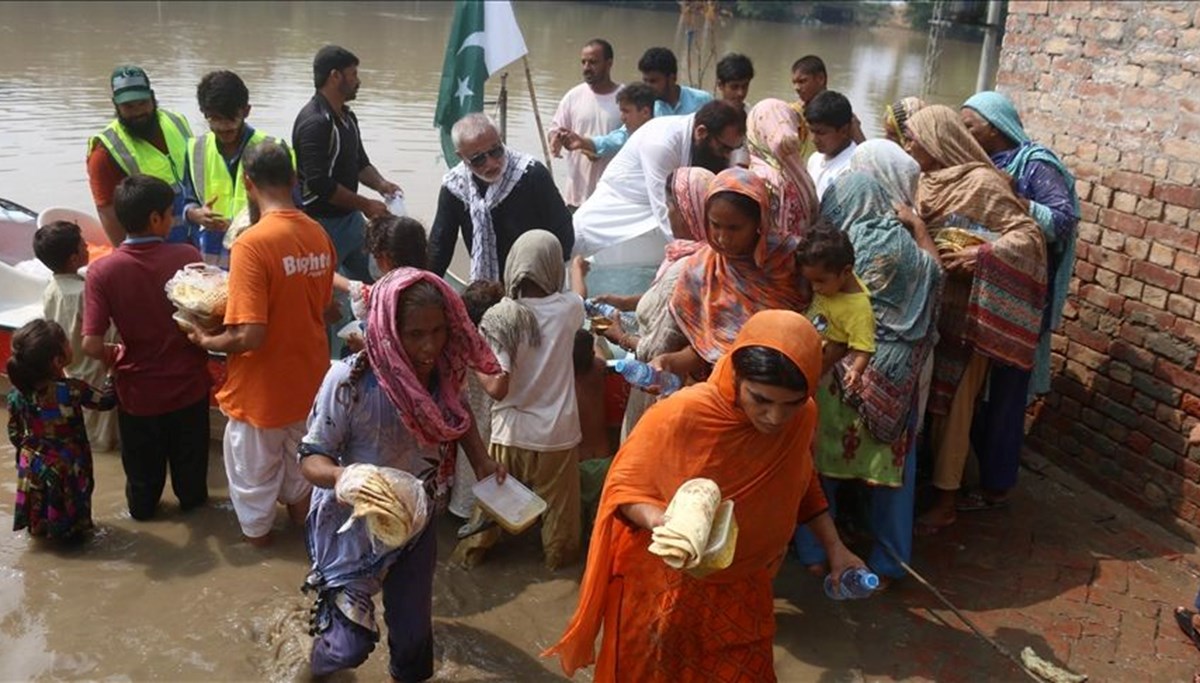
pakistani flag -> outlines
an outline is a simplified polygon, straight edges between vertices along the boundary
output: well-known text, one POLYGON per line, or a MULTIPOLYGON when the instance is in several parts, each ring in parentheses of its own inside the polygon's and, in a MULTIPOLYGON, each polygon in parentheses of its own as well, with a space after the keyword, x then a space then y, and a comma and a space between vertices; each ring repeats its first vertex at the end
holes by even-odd
POLYGON ((441 131, 442 148, 448 166, 454 166, 458 161, 450 134, 453 124, 466 114, 483 111, 485 83, 490 76, 526 54, 527 50, 510 2, 506 0, 458 0, 446 50, 434 123, 441 131))

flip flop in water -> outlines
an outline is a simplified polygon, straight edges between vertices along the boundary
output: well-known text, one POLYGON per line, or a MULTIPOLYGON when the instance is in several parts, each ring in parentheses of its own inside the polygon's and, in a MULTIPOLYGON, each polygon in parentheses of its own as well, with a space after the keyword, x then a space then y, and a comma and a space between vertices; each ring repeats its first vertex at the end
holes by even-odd
POLYGON ((1193 618, 1198 612, 1182 607, 1177 607, 1174 613, 1175 619, 1180 628, 1196 647, 1200 650, 1200 636, 1193 622, 1193 618))
POLYGON ((1009 507, 1009 501, 1007 498, 999 499, 990 499, 978 492, 971 492, 960 497, 956 504, 957 511, 962 512, 966 512, 981 511, 1003 509, 1009 507))

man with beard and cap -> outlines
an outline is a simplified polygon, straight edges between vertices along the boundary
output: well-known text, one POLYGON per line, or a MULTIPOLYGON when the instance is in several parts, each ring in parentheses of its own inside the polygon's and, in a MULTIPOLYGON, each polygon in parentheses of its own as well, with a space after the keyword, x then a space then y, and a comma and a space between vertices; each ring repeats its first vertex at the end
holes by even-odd
POLYGON ((595 192, 574 215, 576 255, 588 256, 604 251, 597 264, 658 265, 663 257, 663 247, 673 238, 665 195, 668 176, 675 170, 684 167, 702 167, 716 173, 727 168, 731 153, 743 145, 746 129, 746 112, 725 101, 712 101, 692 115, 656 117, 637 129, 604 172, 595 192))
POLYGON ((116 187, 123 179, 136 174, 148 175, 164 181, 176 192, 174 210, 175 222, 166 238, 170 242, 190 241, 189 230, 182 217, 182 185, 188 141, 192 136, 188 122, 182 115, 159 108, 147 74, 139 66, 120 66, 113 71, 110 80, 116 117, 104 130, 89 139, 87 162, 90 187, 99 217, 106 234, 115 247, 127 236, 116 215, 113 198, 116 187))
MULTIPOLYGON (((594 39, 583 46, 581 60, 584 82, 572 88, 561 100, 552 121, 549 137, 552 154, 559 156, 566 140, 571 133, 586 137, 608 133, 621 125, 621 118, 616 96, 622 85, 613 82, 610 76, 614 56, 611 44, 601 39, 594 39)), ((572 211, 578 208, 592 193, 609 160, 591 157, 575 149, 567 154, 567 176, 563 199, 572 211)))
POLYGON ((506 148, 493 121, 486 114, 474 113, 465 116, 453 125, 451 136, 460 162, 444 176, 430 236, 430 270, 442 277, 451 263, 459 232, 470 255, 469 281, 500 280, 512 245, 525 232, 539 228, 550 232, 559 240, 564 255, 570 253, 574 240, 571 216, 547 168, 527 154, 506 148))
POLYGON ((228 419, 222 444, 230 496, 245 539, 254 546, 269 545, 278 502, 286 505, 293 524, 303 526, 312 487, 301 473, 296 454, 312 403, 330 362, 324 327, 324 315, 331 302, 335 252, 331 241, 319 225, 296 207, 291 193, 296 179, 288 149, 277 142, 265 141, 245 151, 243 166, 247 199, 261 218, 232 244, 228 299, 222 332, 213 335, 197 328, 189 335, 193 342, 208 350, 228 354, 228 375, 216 398, 228 419))
POLYGON ((201 80, 197 89, 198 106, 211 131, 194 138, 190 143, 184 181, 184 218, 198 229, 196 239, 207 263, 229 268, 229 250, 224 245, 225 232, 233 218, 249 206, 243 177, 242 160, 246 151, 267 140, 283 145, 283 140, 268 135, 252 127, 246 120, 251 110, 248 88, 235 72, 222 70, 208 73, 201 80))
POLYGON ((360 182, 385 197, 403 192, 398 185, 385 179, 371 163, 364 148, 357 117, 345 103, 355 99, 361 82, 358 73, 359 58, 340 46, 326 45, 316 53, 313 63, 315 94, 296 116, 292 135, 304 211, 321 224, 332 240, 337 252, 337 267, 350 279, 371 283, 368 255, 363 249, 364 217, 373 218, 388 212, 384 202, 358 195, 360 182))

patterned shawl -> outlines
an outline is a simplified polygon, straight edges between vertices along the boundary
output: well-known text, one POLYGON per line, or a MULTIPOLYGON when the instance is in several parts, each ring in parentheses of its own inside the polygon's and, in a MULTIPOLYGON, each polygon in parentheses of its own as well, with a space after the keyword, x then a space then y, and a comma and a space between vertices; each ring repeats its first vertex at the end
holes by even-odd
POLYGON ((771 193, 771 210, 776 228, 785 233, 799 236, 805 233, 817 217, 818 200, 813 182, 806 169, 806 161, 814 150, 805 121, 788 103, 777 99, 767 99, 758 103, 750 110, 747 120, 747 146, 751 155, 750 170, 765 180, 771 193))
MULTIPOLYGON (((974 95, 963 104, 964 108, 971 108, 1019 147, 1001 168, 1017 180, 1019 188, 1029 185, 1028 176, 1033 168, 1031 162, 1038 161, 1056 170, 1062 177, 1069 192, 1075 221, 1080 217, 1080 207, 1075 188, 1075 178, 1054 152, 1029 138, 1013 103, 1002 94, 992 91, 984 91, 974 95)), ((1061 235, 1054 224, 1054 216, 1049 208, 1027 197, 1030 201, 1030 214, 1042 229, 1047 239, 1048 256, 1053 264, 1054 279, 1050 287, 1050 308, 1049 329, 1055 329, 1060 325, 1074 267, 1076 254, 1076 234, 1072 228, 1069 235, 1061 235)), ((1050 345, 1049 334, 1044 334, 1040 345, 1031 393, 1044 393, 1049 390, 1049 367, 1050 345)))
POLYGON ((493 347, 504 349, 512 358, 522 343, 534 348, 540 347, 542 340, 541 329, 534 313, 519 300, 522 283, 529 281, 548 293, 558 292, 565 277, 561 245, 555 236, 546 230, 535 229, 525 232, 514 243, 508 256, 505 271, 506 297, 487 310, 481 320, 480 331, 493 347))
POLYGON ((706 242, 706 221, 704 200, 711 182, 716 175, 707 169, 696 167, 683 167, 671 173, 670 182, 671 196, 690 233, 690 238, 675 239, 666 246, 664 259, 655 276, 656 281, 661 278, 671 264, 698 251, 706 242))
POLYGON ((461 298, 444 280, 430 272, 411 268, 397 268, 373 285, 369 321, 366 331, 366 348, 369 362, 384 392, 397 410, 402 424, 425 447, 458 440, 472 425, 472 418, 462 393, 468 367, 492 375, 501 371, 496 358, 470 321, 461 298), (417 377, 402 344, 398 318, 401 294, 411 286, 422 281, 434 285, 442 294, 448 334, 446 343, 436 365, 438 388, 436 398, 417 377))
POLYGON ((474 179, 475 176, 466 162, 462 161, 447 172, 443 179, 443 184, 452 194, 466 205, 472 222, 473 238, 470 247, 471 262, 470 281, 485 280, 496 281, 500 279, 500 268, 494 227, 492 221, 491 211, 505 200, 535 160, 528 155, 506 148, 506 163, 500 178, 487 186, 486 190, 482 195, 474 179))
POLYGON ((906 126, 908 120, 918 111, 926 106, 925 102, 918 97, 910 96, 889 104, 885 107, 884 118, 885 131, 892 137, 901 142, 907 142, 909 135, 906 126))
POLYGON ((917 211, 933 229, 952 225, 994 233, 995 240, 980 246, 971 283, 948 277, 939 320, 940 341, 937 354, 930 410, 938 414, 945 413, 972 350, 999 362, 1027 370, 1032 368, 1041 327, 1046 294, 1046 255, 1044 234, 1017 197, 1006 174, 996 169, 962 122, 959 112, 938 104, 918 111, 908 122, 907 133, 944 167, 921 175, 917 211))
POLYGON ((820 214, 836 228, 847 232, 855 251, 855 271, 869 290, 876 321, 876 351, 863 377, 858 410, 869 431, 882 442, 891 443, 904 434, 913 405, 918 377, 936 337, 934 323, 940 296, 941 268, 936 259, 919 247, 907 229, 895 216, 892 199, 881 183, 867 173, 851 171, 835 180, 822 198, 820 214))
POLYGON ((800 275, 794 259, 797 242, 795 236, 781 236, 771 231, 770 198, 766 182, 746 169, 736 167, 720 172, 711 184, 705 206, 719 192, 733 192, 747 196, 758 202, 760 209, 758 242, 752 254, 741 256, 723 255, 707 245, 686 260, 671 298, 670 309, 680 329, 700 356, 710 363, 715 363, 728 349, 747 320, 758 311, 772 309, 804 311, 812 298, 809 287, 800 275))
POLYGON ((897 144, 888 139, 871 139, 857 146, 851 157, 850 164, 850 172, 861 171, 871 176, 881 185, 893 204, 898 202, 915 208, 920 169, 916 161, 897 144))

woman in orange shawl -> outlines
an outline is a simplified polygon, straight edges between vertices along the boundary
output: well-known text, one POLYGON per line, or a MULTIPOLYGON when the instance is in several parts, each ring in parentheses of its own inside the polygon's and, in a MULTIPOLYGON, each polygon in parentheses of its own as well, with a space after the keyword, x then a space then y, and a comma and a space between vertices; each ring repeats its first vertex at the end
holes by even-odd
POLYGON ((812 396, 821 372, 821 340, 812 325, 798 313, 774 310, 757 313, 748 321, 707 382, 689 387, 650 408, 613 461, 600 503, 576 613, 561 640, 544 654, 559 656, 567 675, 596 661, 594 643, 602 625, 604 633, 594 681, 683 682, 694 681, 774 681, 772 646, 775 629, 772 580, 782 561, 796 522, 807 523, 827 547, 834 575, 863 563, 839 540, 813 467, 810 447, 818 413, 812 396), (716 481, 724 498, 732 499, 739 528, 733 565, 701 579, 670 568, 649 550, 652 528, 662 524, 666 506, 683 482, 700 476, 716 481))
POLYGON ((652 364, 681 376, 702 376, 728 349, 746 321, 757 311, 773 309, 804 311, 810 303, 811 291, 795 263, 796 236, 779 234, 773 227, 770 193, 765 181, 747 169, 736 167, 722 171, 710 183, 705 202, 707 244, 683 262, 682 270, 671 297, 670 311, 680 330, 688 339, 689 348, 657 357, 652 364))

